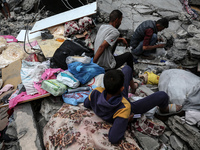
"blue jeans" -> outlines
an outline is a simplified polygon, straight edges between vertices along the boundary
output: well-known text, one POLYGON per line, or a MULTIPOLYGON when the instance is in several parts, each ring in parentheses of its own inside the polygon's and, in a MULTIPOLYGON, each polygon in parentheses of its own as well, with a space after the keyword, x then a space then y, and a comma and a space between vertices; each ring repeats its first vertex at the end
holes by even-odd
MULTIPOLYGON (((146 56, 151 55, 149 54, 153 52, 154 51, 150 51, 148 50, 149 51, 144 51, 143 48, 143 41, 141 41, 135 49, 132 49, 132 54, 137 56, 142 55, 142 54, 146 56)), ((156 44, 157 40, 157 34, 154 33, 152 36, 151 41, 150 39, 150 44, 148 45, 152 46, 156 44)))
MULTIPOLYGON (((161 108, 166 108, 168 105, 169 97, 166 93, 162 91, 158 91, 150 95, 139 100, 134 102, 130 102, 131 106, 131 112, 135 114, 141 114, 145 113, 150 110, 156 106, 159 106, 161 108)), ((123 67, 122 71, 124 75, 124 89, 122 93, 123 96, 127 98, 128 98, 128 90, 130 82, 132 79, 132 70, 129 66, 125 65, 127 66, 123 67)))

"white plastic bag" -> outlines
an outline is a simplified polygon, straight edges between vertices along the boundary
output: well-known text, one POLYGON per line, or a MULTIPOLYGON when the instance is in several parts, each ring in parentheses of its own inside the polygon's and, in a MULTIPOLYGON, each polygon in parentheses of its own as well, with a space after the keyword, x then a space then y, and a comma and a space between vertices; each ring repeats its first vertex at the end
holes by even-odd
POLYGON ((184 70, 178 69, 169 69, 171 70, 167 70, 163 71, 160 77, 158 87, 160 92, 161 91, 165 91, 169 96, 171 104, 172 103, 179 104, 177 105, 181 105, 185 104, 184 109, 188 109, 195 106, 196 104, 196 109, 200 109, 200 108, 197 104, 200 104, 199 98, 200 96, 200 77, 199 77, 192 73, 184 70), (192 103, 192 105, 190 106, 188 105, 192 103), (186 105, 185 103, 187 102, 188 104, 186 105))
POLYGON ((75 61, 80 62, 84 64, 89 64, 91 62, 91 58, 87 56, 81 57, 68 56, 66 59, 66 63, 69 64, 75 62, 75 61))
POLYGON ((68 86, 69 87, 73 88, 77 88, 80 84, 80 83, 70 72, 66 70, 67 71, 61 72, 57 75, 57 80, 62 83, 68 86))

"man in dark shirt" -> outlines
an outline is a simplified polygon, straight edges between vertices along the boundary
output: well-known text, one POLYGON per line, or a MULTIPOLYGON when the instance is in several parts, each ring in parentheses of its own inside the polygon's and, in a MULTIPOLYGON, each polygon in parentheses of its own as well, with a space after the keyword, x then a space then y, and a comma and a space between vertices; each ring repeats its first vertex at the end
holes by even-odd
POLYGON ((157 44, 156 46, 157 40, 158 42, 157 36, 157 32, 164 30, 162 29, 168 28, 169 22, 166 18, 163 18, 156 21, 148 20, 141 23, 137 28, 133 34, 131 38, 130 46, 132 47, 132 54, 138 56, 142 56, 148 58, 152 58, 154 57, 150 56, 150 53, 157 48, 162 48, 166 45, 164 44, 157 44))
POLYGON ((134 102, 130 102, 128 98, 128 91, 130 80, 132 80, 132 68, 126 65, 122 70, 111 70, 105 73, 104 80, 104 84, 105 88, 98 87, 91 92, 89 96, 85 99, 84 104, 85 107, 93 110, 97 116, 108 122, 113 124, 109 131, 108 135, 109 141, 113 144, 120 142, 123 138, 128 125, 129 118, 131 113, 137 114, 141 114, 145 113, 156 106, 159 106, 160 112, 165 113, 172 112, 174 113, 181 110, 181 106, 173 104, 174 108, 173 112, 168 105, 169 97, 165 92, 161 91, 157 92, 142 99, 134 102))

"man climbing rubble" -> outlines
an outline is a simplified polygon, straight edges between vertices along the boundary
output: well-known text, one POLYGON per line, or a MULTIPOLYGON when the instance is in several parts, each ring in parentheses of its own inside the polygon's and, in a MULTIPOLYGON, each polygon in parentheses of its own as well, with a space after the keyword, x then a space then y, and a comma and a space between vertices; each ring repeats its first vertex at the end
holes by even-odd
POLYGON ((155 57, 150 54, 155 51, 156 48, 164 48, 165 44, 164 43, 158 44, 156 44, 158 40, 157 37, 157 32, 159 32, 165 29, 166 28, 168 28, 169 22, 166 18, 163 18, 156 21, 148 20, 141 23, 137 28, 133 34, 131 38, 130 44, 132 51, 133 56, 140 56, 145 59, 154 59, 155 57))

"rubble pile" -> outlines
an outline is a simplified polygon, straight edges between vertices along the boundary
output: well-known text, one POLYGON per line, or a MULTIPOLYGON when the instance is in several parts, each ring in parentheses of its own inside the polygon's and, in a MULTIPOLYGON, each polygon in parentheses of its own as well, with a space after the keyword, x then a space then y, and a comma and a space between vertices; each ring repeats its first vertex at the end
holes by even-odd
MULTIPOLYGON (((176 68, 193 69, 196 74, 199 62, 200 64, 200 25, 199 18, 193 19, 191 15, 184 10, 181 1, 177 0, 172 1, 170 0, 147 0, 149 1, 143 0, 97 0, 98 6, 97 14, 93 15, 92 18, 95 23, 96 27, 94 30, 97 31, 99 26, 104 23, 108 23, 108 16, 111 11, 115 9, 120 9, 123 13, 123 19, 119 30, 122 36, 129 40, 138 25, 145 20, 157 20, 164 17, 168 18, 170 22, 169 27, 160 33, 159 36, 167 43, 165 49, 158 48, 155 55, 157 59, 153 60, 144 60, 138 59, 133 66, 139 76, 146 71, 151 71, 158 75, 160 75, 164 70, 176 68)), ((49 96, 39 101, 35 101, 17 106, 13 114, 14 118, 10 117, 15 121, 11 122, 8 127, 7 133, 11 135, 21 137, 17 143, 12 144, 11 148, 20 149, 18 148, 27 149, 44 149, 43 136, 45 126, 51 118, 63 105, 63 101, 61 96, 49 96)), ((195 126, 191 126, 184 122, 180 116, 171 116, 167 121, 162 118, 163 122, 155 118, 153 121, 165 128, 164 133, 160 136, 152 136, 136 131, 131 132, 132 136, 136 139, 137 144, 144 150, 170 150, 174 149, 183 150, 196 150, 200 149, 200 145, 198 141, 200 134, 199 129, 195 126)), ((42 11, 38 14, 30 11, 33 7, 33 4, 39 1, 26 1, 24 0, 19 7, 12 8, 11 15, 14 17, 8 20, 3 19, 3 15, 0 13, 0 35, 12 35, 16 37, 22 29, 27 29, 31 30, 35 22, 53 15, 52 11, 42 11)), ((137 92, 142 91, 140 94, 149 95, 158 90, 158 85, 142 85, 137 92)), ((130 50, 118 45, 114 53, 119 54, 130 50)), ((9 2, 14 6, 18 6, 19 2, 13 5, 11 1, 9 2)), ((193 1, 193 4, 198 3, 198 1, 193 1)))

